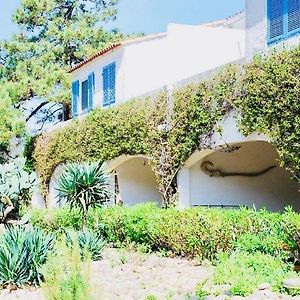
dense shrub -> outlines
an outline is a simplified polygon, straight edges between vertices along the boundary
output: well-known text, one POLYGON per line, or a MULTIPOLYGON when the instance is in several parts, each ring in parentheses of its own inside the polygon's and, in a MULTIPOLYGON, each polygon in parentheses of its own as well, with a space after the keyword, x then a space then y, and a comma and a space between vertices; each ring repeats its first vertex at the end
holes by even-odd
POLYGON ((284 263, 280 258, 258 252, 250 254, 245 252, 237 252, 230 255, 223 253, 218 255, 218 259, 214 277, 214 281, 216 285, 230 284, 230 291, 233 295, 246 296, 254 292, 254 290, 258 288, 260 284, 269 283, 275 291, 283 290, 282 281, 288 277, 297 277, 296 273, 292 271, 292 267, 289 265, 284 263))
POLYGON ((18 227, 6 229, 7 230, 0 239, 0 282, 1 286, 5 286, 9 284, 15 285, 19 287, 25 284, 32 284, 37 285, 41 283, 43 279, 42 267, 45 263, 50 250, 52 250, 54 241, 52 236, 44 233, 39 229, 26 229, 18 227))
POLYGON ((79 210, 71 210, 67 207, 57 209, 53 209, 41 210, 37 209, 30 211, 31 219, 31 223, 35 226, 45 231, 46 232, 58 234, 63 233, 66 229, 70 229, 79 230, 82 228, 82 218, 80 214, 79 210))
POLYGON ((235 243, 236 249, 250 253, 254 253, 259 252, 276 256, 281 256, 284 254, 283 251, 284 246, 283 240, 284 236, 284 232, 278 232, 275 234, 271 233, 272 229, 270 229, 270 235, 266 232, 261 232, 253 234, 254 233, 247 233, 243 234, 239 237, 235 243))
POLYGON ((78 245, 71 248, 67 247, 65 243, 63 242, 58 244, 55 251, 49 258, 44 268, 45 278, 45 282, 43 286, 45 293, 46 299, 51 300, 84 300, 99 299, 100 293, 96 292, 97 288, 95 286, 91 287, 90 274, 90 260, 86 259, 82 262, 82 259, 78 245), (92 291, 94 291, 98 298, 92 298, 92 291))
MULTIPOLYGON (((296 227, 300 229, 299 215, 290 211, 281 214, 268 212, 264 210, 258 211, 244 209, 238 210, 222 210, 197 207, 183 210, 158 208, 155 204, 143 204, 130 208, 117 206, 107 208, 92 210, 89 215, 88 225, 90 229, 94 230, 108 241, 118 246, 122 244, 138 244, 151 251, 162 251, 185 256, 199 257, 199 259, 214 259, 219 252, 230 252, 237 249, 252 253, 258 251, 272 255, 282 255, 287 249, 292 250, 296 249, 296 244, 287 229, 296 227)), ((78 219, 75 212, 71 213, 66 209, 41 212, 37 211, 33 212, 31 223, 51 231, 61 230, 57 224, 61 218, 68 221, 59 223, 67 228, 78 229, 78 219)))

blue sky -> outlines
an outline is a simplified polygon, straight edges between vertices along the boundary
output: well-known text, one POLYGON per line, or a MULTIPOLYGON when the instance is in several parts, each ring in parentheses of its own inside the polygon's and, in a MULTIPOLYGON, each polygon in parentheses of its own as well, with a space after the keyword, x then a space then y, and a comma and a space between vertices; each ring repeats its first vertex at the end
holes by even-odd
MULTIPOLYGON (((147 34, 161 32, 165 31, 168 23, 198 24, 209 21, 224 18, 244 9, 244 0, 155 0, 119 0, 119 9, 118 20, 112 27, 118 27, 122 32, 127 33, 142 32, 147 34)), ((11 17, 12 14, 22 0, 0 0, 0 39, 4 39, 9 38, 12 33, 16 31, 16 27, 12 24, 11 17)))

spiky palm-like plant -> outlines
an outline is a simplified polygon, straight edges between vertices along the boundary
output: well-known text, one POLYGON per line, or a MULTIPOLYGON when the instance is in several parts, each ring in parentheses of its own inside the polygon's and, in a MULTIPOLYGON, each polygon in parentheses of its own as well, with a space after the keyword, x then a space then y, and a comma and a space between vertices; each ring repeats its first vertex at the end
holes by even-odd
POLYGON ((78 232, 70 230, 65 231, 66 238, 66 242, 67 246, 72 247, 76 241, 78 245, 80 250, 81 257, 84 258, 87 252, 91 257, 90 258, 94 261, 99 260, 102 258, 101 253, 106 244, 106 243, 102 237, 98 234, 92 231, 85 229, 87 230, 82 230, 78 232))
POLYGON ((52 251, 54 244, 54 236, 44 233, 42 230, 35 228, 9 227, 0 238, 0 286, 14 285, 20 287, 26 284, 40 285, 43 279, 42 267, 45 263, 49 252, 52 251))
POLYGON ((106 170, 105 165, 98 162, 89 162, 84 164, 76 163, 71 163, 67 164, 64 171, 58 179, 58 197, 65 200, 70 205, 70 209, 79 208, 82 214, 83 227, 87 227, 87 218, 88 210, 93 207, 100 206, 109 201, 111 196, 110 187, 109 175, 106 170))

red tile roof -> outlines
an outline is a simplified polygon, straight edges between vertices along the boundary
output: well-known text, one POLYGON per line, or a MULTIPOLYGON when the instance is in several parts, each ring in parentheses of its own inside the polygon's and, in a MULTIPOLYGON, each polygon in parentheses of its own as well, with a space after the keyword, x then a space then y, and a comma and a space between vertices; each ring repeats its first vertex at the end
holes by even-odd
POLYGON ((121 46, 126 45, 133 43, 136 43, 145 41, 150 40, 156 38, 160 38, 166 36, 166 33, 157 33, 159 34, 155 34, 141 37, 130 39, 117 43, 112 44, 93 55, 87 58, 78 64, 70 68, 68 72, 71 73, 76 70, 88 63, 96 58, 101 56, 121 46))
POLYGON ((87 58, 81 62, 70 68, 68 72, 71 73, 76 70, 98 57, 99 57, 107 53, 108 52, 112 51, 112 50, 117 48, 122 45, 120 44, 122 43, 114 43, 98 52, 95 54, 87 58))

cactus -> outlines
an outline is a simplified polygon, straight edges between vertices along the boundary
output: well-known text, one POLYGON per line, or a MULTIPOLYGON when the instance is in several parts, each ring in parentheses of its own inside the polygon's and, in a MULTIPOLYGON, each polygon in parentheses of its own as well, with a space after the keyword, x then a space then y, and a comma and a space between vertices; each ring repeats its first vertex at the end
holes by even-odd
POLYGON ((11 211, 19 207, 20 202, 27 204, 30 199, 30 197, 34 190, 37 186, 37 177, 35 172, 29 173, 24 170, 25 164, 25 158, 19 157, 8 163, 1 165, 0 170, 0 222, 4 222, 11 211))

